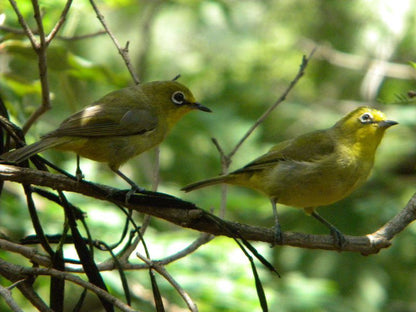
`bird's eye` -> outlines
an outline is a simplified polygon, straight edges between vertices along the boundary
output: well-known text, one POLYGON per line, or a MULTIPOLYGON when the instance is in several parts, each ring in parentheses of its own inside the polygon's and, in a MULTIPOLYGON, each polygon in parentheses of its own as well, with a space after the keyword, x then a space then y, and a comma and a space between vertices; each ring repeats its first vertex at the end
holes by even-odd
POLYGON ((171 99, 174 104, 180 105, 184 104, 185 100, 185 96, 183 92, 179 91, 176 91, 172 94, 171 99))
POLYGON ((373 116, 369 113, 364 113, 359 119, 361 123, 372 123, 373 121, 373 116))

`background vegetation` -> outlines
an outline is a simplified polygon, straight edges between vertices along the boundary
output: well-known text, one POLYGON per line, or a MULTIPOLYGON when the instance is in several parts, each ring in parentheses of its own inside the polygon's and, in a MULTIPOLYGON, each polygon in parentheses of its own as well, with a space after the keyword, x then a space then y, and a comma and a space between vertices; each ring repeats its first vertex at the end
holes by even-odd
MULTIPOLYGON (((227 153, 253 123, 280 95, 296 74, 303 55, 318 47, 305 75, 290 95, 254 133, 234 157, 231 168, 237 168, 264 152, 274 143, 308 131, 330 126, 345 113, 361 105, 376 106, 401 124, 388 131, 379 151, 373 173, 369 181, 345 200, 318 211, 346 234, 363 235, 375 231, 403 207, 415 191, 416 139, 416 108, 407 93, 415 88, 416 73, 410 62, 415 61, 416 39, 416 3, 410 0, 292 1, 160 1, 106 0, 97 3, 114 34, 122 44, 129 40, 130 57, 142 81, 168 80, 181 73, 180 81, 190 87, 199 101, 213 110, 213 114, 192 113, 179 124, 160 148, 160 190, 193 202, 205 209, 219 209, 220 187, 214 187, 188 194, 178 191, 189 182, 215 175, 221 171, 218 153, 210 138, 215 137, 227 153)), ((278 279, 265 270, 260 272, 270 307, 276 311, 380 311, 403 312, 416 310, 416 260, 416 227, 410 226, 394 240, 391 247, 369 257, 353 253, 312 250, 284 246, 272 248, 260 242, 255 247, 280 270, 282 278, 278 279)), ((101 35, 76 40, 75 36, 94 33, 103 30, 88 1, 74 1, 64 26, 48 50, 49 74, 52 108, 30 128, 26 138, 29 143, 56 126, 67 116, 108 92, 132 84, 132 79, 109 37, 101 35)), ((191 296, 201 311, 260 311, 249 263, 231 239, 218 237, 189 256, 168 266, 168 270, 191 296)), ((40 85, 36 57, 26 37, 14 31, 21 29, 10 3, 3 1, 0 6, 0 90, 15 123, 21 126, 40 104, 40 85)), ((229 187, 226 219, 255 225, 270 226, 274 223, 268 198, 245 189, 229 187)), ((7 182, 0 201, 0 231, 17 240, 33 233, 20 185, 7 182)), ((174 253, 194 240, 199 234, 153 218, 145 239, 154 260, 174 253)), ((115 209, 77 195, 69 198, 86 212, 93 236, 109 243, 117 240, 124 216, 115 209)), ((283 230, 326 234, 326 229, 300 211, 282 205, 279 209, 283 230)), ((122 169, 141 186, 151 188, 155 153, 149 152, 128 162, 122 169)), ((146 272, 129 272, 135 306, 144 311, 152 311, 150 286, 146 272)), ((88 180, 124 188, 128 186, 101 164, 82 159, 82 169, 88 180)), ((42 220, 48 233, 61 233, 63 211, 48 202, 40 202, 42 220)), ((49 30, 58 18, 65 1, 40 1, 45 29, 49 30)), ((44 156, 70 172, 74 172, 76 158, 70 153, 47 151, 44 156)), ((160 279, 163 296, 170 300, 169 311, 186 310, 184 304, 172 287, 160 279)), ((31 1, 18 1, 19 8, 35 30, 31 1)), ((116 273, 104 273, 114 295, 122 290, 116 273)), ((46 279, 36 282, 41 294, 46 295, 49 289, 46 279)), ((26 311, 30 306, 16 291, 13 296, 26 311)), ((14 255, 0 250, 0 258, 13 259, 14 255)), ((108 254, 97 254, 98 259, 104 260, 108 254)), ((67 256, 75 256, 71 249, 65 251, 67 256)), ((8 308, 0 301, 0 311, 8 308)), ((0 279, 0 284, 7 286, 7 281, 0 279)))

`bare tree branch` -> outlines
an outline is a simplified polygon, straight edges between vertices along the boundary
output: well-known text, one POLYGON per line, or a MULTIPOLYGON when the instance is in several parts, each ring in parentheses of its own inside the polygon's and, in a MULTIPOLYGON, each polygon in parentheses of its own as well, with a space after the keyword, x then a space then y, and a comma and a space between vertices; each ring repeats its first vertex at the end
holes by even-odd
POLYGON ((9 0, 9 1, 13 8, 15 12, 19 22, 23 29, 25 34, 26 34, 30 41, 34 50, 36 50, 39 48, 39 44, 36 39, 34 35, 29 26, 25 20, 18 7, 16 2, 13 0, 9 0))
POLYGON ((45 112, 51 108, 50 103, 49 86, 47 74, 47 48, 49 43, 46 39, 39 4, 37 0, 32 0, 32 4, 34 12, 34 16, 38 27, 39 41, 37 41, 33 33, 24 18, 14 0, 9 0, 18 18, 20 24, 24 30, 32 45, 32 46, 38 57, 39 76, 40 78, 42 89, 42 104, 28 119, 22 129, 25 134, 33 123, 45 112))
POLYGON ((54 27, 49 34, 46 39, 46 42, 49 44, 55 37, 64 23, 66 19, 66 17, 72 4, 72 1, 74 0, 67 0, 66 4, 61 14, 60 18, 54 27))
POLYGON ((34 16, 37 24, 39 35, 39 43, 35 49, 34 49, 38 56, 39 78, 40 76, 42 99, 42 104, 38 108, 28 119, 22 128, 24 134, 26 133, 36 120, 48 110, 51 108, 49 87, 48 76, 47 49, 49 44, 46 39, 43 25, 42 16, 40 10, 39 4, 37 0, 32 0, 32 4, 34 12, 34 16))
POLYGON ((251 134, 270 114, 278 105, 285 101, 287 96, 304 74, 310 60, 313 56, 316 50, 315 48, 310 52, 309 57, 303 56, 301 65, 300 66, 298 72, 295 77, 290 83, 289 85, 283 93, 272 106, 269 107, 256 121, 248 131, 247 131, 236 145, 232 151, 228 154, 228 158, 231 158, 238 150, 245 141, 251 134))
POLYGON ((157 262, 151 261, 153 260, 148 259, 139 253, 136 253, 136 256, 143 261, 151 268, 155 270, 167 280, 177 292, 178 292, 185 302, 190 310, 190 311, 195 312, 199 311, 196 305, 188 294, 176 281, 167 271, 164 266, 164 265, 157 262))
POLYGON ((13 282, 17 285, 16 287, 18 288, 25 298, 29 300, 32 305, 42 312, 54 312, 46 304, 42 299, 34 290, 32 286, 32 283, 27 280, 29 276, 22 275, 22 272, 16 272, 10 269, 10 267, 7 262, 0 258, 0 275, 12 282, 13 282))
POLYGON ((51 266, 51 261, 49 256, 40 253, 34 248, 26 246, 21 245, 17 243, 11 242, 5 239, 0 238, 0 249, 9 251, 11 252, 20 254, 34 263, 47 267, 51 266))
POLYGON ((8 278, 13 276, 13 279, 25 279, 28 275, 31 276, 44 275, 66 280, 76 284, 93 292, 112 303, 119 309, 126 312, 136 312, 138 311, 127 305, 117 298, 111 295, 107 292, 100 288, 78 277, 68 273, 49 268, 40 268, 32 267, 34 268, 25 267, 7 262, 0 258, 0 273, 8 278))
MULTIPOLYGON (((83 181, 79 182, 64 176, 47 172, 7 165, 0 165, 0 180, 5 180, 28 184, 32 184, 81 194, 98 199, 115 203, 119 205, 169 221, 180 226, 215 235, 231 236, 230 233, 219 227, 212 219, 211 214, 197 207, 193 204, 174 197, 159 193, 137 194, 131 196, 129 203, 125 204, 125 195, 128 190, 124 191, 110 187, 83 181)), ((393 238, 416 219, 416 193, 403 210, 385 225, 374 233, 362 236, 346 236, 346 244, 342 251, 358 252, 366 255, 376 253, 381 249, 389 247, 393 238)), ((283 245, 306 248, 330 250, 339 250, 334 244, 332 235, 315 235, 291 232, 284 232, 283 237, 283 245)), ((270 228, 258 227, 224 220, 224 224, 238 233, 247 240, 261 241, 270 243, 274 243, 274 230, 270 228)))
POLYGON ((136 84, 140 84, 140 81, 131 63, 128 52, 129 52, 129 42, 127 42, 125 47, 123 48, 122 48, 117 39, 112 33, 109 28, 106 22, 104 17, 101 13, 94 1, 95 0, 90 0, 90 2, 94 10, 99 21, 100 21, 104 28, 116 47, 119 53, 122 57, 128 69, 131 76, 136 84))
POLYGON ((9 288, 6 288, 1 285, 0 286, 0 296, 2 296, 6 303, 11 309, 14 312, 23 312, 23 311, 16 302, 13 298, 11 292, 9 288))

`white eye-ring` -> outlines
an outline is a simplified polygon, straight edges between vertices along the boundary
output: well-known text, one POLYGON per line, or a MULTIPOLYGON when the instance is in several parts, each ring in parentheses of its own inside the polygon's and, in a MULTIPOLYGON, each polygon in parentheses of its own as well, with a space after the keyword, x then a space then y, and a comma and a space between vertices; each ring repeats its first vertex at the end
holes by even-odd
POLYGON ((176 91, 172 94, 171 98, 172 102, 177 105, 183 105, 185 102, 185 96, 183 92, 181 91, 176 91))
POLYGON ((365 114, 361 115, 359 119, 361 123, 365 124, 366 123, 373 123, 373 118, 372 114, 368 113, 363 113, 365 114))

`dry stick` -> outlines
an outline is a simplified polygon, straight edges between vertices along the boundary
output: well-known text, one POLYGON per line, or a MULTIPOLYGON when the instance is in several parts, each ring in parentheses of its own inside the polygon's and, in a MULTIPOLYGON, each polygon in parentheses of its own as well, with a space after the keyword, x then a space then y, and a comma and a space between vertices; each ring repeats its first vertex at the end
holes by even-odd
POLYGON ((66 19, 66 17, 72 4, 72 1, 74 0, 68 0, 64 8, 58 21, 54 27, 46 38, 47 45, 48 44, 49 44, 57 34, 64 23, 66 19))
POLYGON ((51 260, 49 256, 42 254, 36 249, 32 247, 24 246, 20 244, 9 241, 5 239, 0 238, 0 250, 7 250, 7 251, 19 254, 31 261, 38 264, 46 267, 51 266, 51 260))
MULTIPOLYGON (((0 249, 14 253, 19 254, 32 262, 45 267, 51 267, 51 261, 50 257, 39 252, 36 248, 25 246, 0 238, 0 249)), ((197 250, 201 246, 212 240, 215 236, 208 233, 201 233, 199 238, 180 251, 164 258, 155 260, 154 261, 162 265, 166 265, 183 258, 197 250)), ((119 259, 122 269, 127 270, 141 270, 150 268, 147 264, 130 264, 124 256, 123 254, 119 259)), ((112 270, 115 266, 113 260, 108 260, 98 264, 99 271, 105 271, 112 270)), ((66 268, 65 271, 71 272, 84 273, 84 269, 71 266, 66 268)))
POLYGON ((49 86, 47 72, 48 74, 47 59, 47 49, 49 44, 46 40, 43 24, 42 17, 40 10, 38 0, 32 0, 32 4, 34 12, 35 21, 36 21, 39 34, 39 44, 34 49, 38 57, 38 62, 39 74, 41 85, 42 100, 42 104, 38 108, 27 120, 22 128, 23 133, 26 133, 36 120, 48 110, 51 108, 49 86))
POLYGON ((167 271, 164 267, 164 266, 145 257, 139 253, 136 253, 137 257, 143 261, 151 268, 155 270, 167 280, 177 292, 178 292, 185 302, 190 310, 190 311, 195 312, 199 311, 198 310, 198 309, 195 303, 194 303, 189 295, 176 281, 167 271))
POLYGON ((23 311, 16 302, 13 298, 11 293, 10 288, 6 288, 1 285, 0 286, 0 294, 4 299, 7 304, 11 309, 14 312, 23 312, 23 311))
POLYGON ((23 16, 17 6, 16 2, 13 0, 9 0, 9 1, 13 8, 17 16, 19 23, 22 27, 25 33, 29 39, 34 50, 38 49, 39 48, 39 44, 36 39, 28 24, 26 22, 23 16))
MULTIPOLYGON (((229 170, 229 167, 231 163, 231 158, 227 156, 217 140, 218 139, 212 138, 212 141, 214 145, 217 149, 220 155, 220 160, 222 168, 222 174, 227 174, 229 170)), ((226 207, 227 203, 227 193, 228 195, 227 188, 228 190, 227 184, 223 183, 221 187, 221 199, 219 215, 220 218, 224 218, 225 216, 226 207)))
MULTIPOLYGON (((37 293, 34 291, 31 279, 33 279, 29 276, 21 276, 15 272, 11 270, 8 265, 0 265, 0 275, 9 280, 15 283, 13 285, 17 287, 22 294, 38 311, 43 312, 53 312, 37 293)), ((3 261, 6 263, 8 262, 3 261)))
POLYGON ((91 291, 115 305, 119 310, 126 312, 137 312, 137 310, 133 309, 117 298, 100 288, 78 277, 71 274, 54 269, 48 268, 34 268, 25 267, 7 262, 0 258, 0 271, 7 270, 8 273, 13 275, 16 277, 24 278, 28 276, 28 275, 33 276, 41 275, 44 276, 50 276, 66 280, 81 286, 91 291))
POLYGON ((17 6, 16 2, 13 0, 9 0, 18 18, 19 22, 30 41, 32 46, 38 57, 39 74, 42 88, 42 104, 27 120, 22 129, 23 133, 27 133, 29 129, 38 118, 51 107, 50 103, 49 86, 47 74, 47 49, 50 42, 55 36, 63 24, 65 20, 73 0, 68 0, 66 4, 59 20, 47 38, 46 38, 43 26, 42 18, 38 1, 36 0, 32 0, 32 4, 34 11, 34 15, 38 28, 39 42, 37 41, 33 32, 31 31, 29 26, 26 22, 17 6))
POLYGON ((289 93, 294 87, 300 79, 304 74, 307 66, 309 62, 316 50, 315 47, 310 53, 308 57, 304 56, 298 72, 294 79, 291 82, 284 92, 273 105, 266 110, 263 114, 253 125, 246 133, 237 144, 233 150, 228 154, 228 158, 231 158, 238 150, 244 142, 251 134, 270 114, 276 107, 284 101, 289 93))
POLYGON ((119 53, 122 57, 133 79, 136 84, 140 84, 140 81, 135 72, 132 66, 128 53, 129 42, 127 42, 125 48, 121 48, 121 47, 116 37, 113 35, 105 21, 104 17, 99 10, 94 1, 95 0, 90 0, 90 2, 95 12, 98 19, 113 42, 118 50, 119 53))
POLYGON ((186 247, 180 251, 172 255, 171 255, 159 260, 153 260, 156 262, 162 265, 166 265, 185 257, 197 250, 198 248, 214 239, 216 237, 215 236, 208 233, 201 233, 199 237, 186 247))

